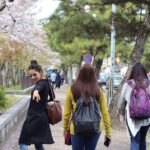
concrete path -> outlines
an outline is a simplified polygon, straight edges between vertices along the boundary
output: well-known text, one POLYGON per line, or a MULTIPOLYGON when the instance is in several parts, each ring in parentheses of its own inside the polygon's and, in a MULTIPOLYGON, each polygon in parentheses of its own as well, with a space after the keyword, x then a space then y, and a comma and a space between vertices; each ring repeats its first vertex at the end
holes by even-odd
MULTIPOLYGON (((112 138, 112 142, 109 148, 104 147, 103 144, 104 135, 104 131, 103 131, 97 146, 96 150, 129 150, 129 140, 127 136, 127 134, 125 130, 119 130, 113 129, 112 132, 113 130, 112 138)), ((44 145, 45 149, 48 150, 71 150, 71 146, 68 146, 64 144, 63 131, 62 126, 62 122, 61 122, 56 125, 52 126, 51 125, 52 134, 54 138, 55 143, 51 145, 44 145)), ((18 144, 18 140, 21 129, 24 119, 23 117, 23 119, 12 132, 8 139, 3 147, 0 148, 2 150, 19 150, 18 144)), ((68 87, 67 85, 63 85, 60 89, 55 91, 56 95, 56 99, 60 100, 63 107, 65 98, 66 94, 66 91, 68 87)), ((35 150, 33 145, 31 145, 30 147, 29 145, 29 150, 35 150)))

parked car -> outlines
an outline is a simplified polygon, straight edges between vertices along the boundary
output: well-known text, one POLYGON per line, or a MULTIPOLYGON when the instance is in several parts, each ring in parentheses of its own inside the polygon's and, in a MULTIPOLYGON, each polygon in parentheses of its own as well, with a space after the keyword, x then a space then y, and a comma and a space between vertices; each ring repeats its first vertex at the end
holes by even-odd
POLYGON ((98 84, 102 85, 106 85, 107 79, 107 78, 105 74, 101 74, 99 75, 98 84))
POLYGON ((115 76, 114 79, 114 88, 118 88, 122 80, 122 77, 120 76, 115 76))

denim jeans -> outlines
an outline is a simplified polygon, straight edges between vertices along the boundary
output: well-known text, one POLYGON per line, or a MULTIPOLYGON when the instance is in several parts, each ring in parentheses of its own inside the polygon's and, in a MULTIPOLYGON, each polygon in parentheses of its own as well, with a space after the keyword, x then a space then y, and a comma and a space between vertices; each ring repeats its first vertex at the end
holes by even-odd
MULTIPOLYGON (((42 144, 34 144, 36 150, 44 150, 44 148, 42 144)), ((28 145, 24 144, 20 144, 20 150, 28 150, 28 145)))
POLYGON ((130 129, 128 128, 130 135, 131 142, 130 149, 131 150, 146 150, 146 136, 149 128, 149 124, 148 126, 142 126, 134 138, 133 135, 131 133, 130 129))
POLYGON ((85 136, 71 135, 72 149, 73 150, 95 150, 97 145, 98 139, 99 141, 100 134, 94 134, 96 135, 89 136, 85 136))

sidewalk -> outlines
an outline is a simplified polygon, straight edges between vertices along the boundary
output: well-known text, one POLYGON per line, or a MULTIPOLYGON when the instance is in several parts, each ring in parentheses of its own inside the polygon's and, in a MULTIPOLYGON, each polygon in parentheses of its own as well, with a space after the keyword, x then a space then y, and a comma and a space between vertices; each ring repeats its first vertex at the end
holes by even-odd
MULTIPOLYGON (((98 145, 96 150, 129 150, 129 138, 128 140, 127 134, 125 130, 112 130, 113 134, 112 135, 112 142, 109 148, 107 148, 103 146, 104 132, 102 132, 102 134, 98 143, 98 145)), ((52 133, 55 143, 51 145, 44 145, 44 146, 46 150, 71 150, 71 146, 68 146, 64 144, 63 131, 62 124, 62 120, 61 122, 57 124, 52 126, 52 125, 50 126, 51 128, 52 133)), ((8 139, 5 144, 2 148, 1 150, 17 150, 19 149, 18 144, 18 140, 20 133, 23 121, 25 120, 23 119, 18 125, 12 132, 12 133, 8 139)), ((56 99, 60 100, 63 107, 66 94, 66 90, 68 89, 68 85, 63 85, 60 89, 55 91, 56 95, 56 99)), ((29 150, 35 150, 33 145, 31 145, 30 147, 29 145, 29 150)))

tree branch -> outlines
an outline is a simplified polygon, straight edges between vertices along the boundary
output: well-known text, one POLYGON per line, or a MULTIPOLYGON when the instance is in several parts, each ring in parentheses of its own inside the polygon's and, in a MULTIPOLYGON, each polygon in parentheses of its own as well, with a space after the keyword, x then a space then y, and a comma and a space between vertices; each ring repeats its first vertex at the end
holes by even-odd
POLYGON ((3 0, 0 2, 0 11, 4 11, 3 10, 6 6, 6 2, 7 1, 3 0))
POLYGON ((136 41, 136 43, 133 51, 131 55, 132 64, 133 63, 137 63, 137 61, 140 61, 144 51, 144 46, 148 38, 148 36, 150 32, 150 10, 148 10, 148 15, 143 25, 141 25, 137 34, 136 41), (138 51, 136 50, 139 49, 138 51))
POLYGON ((139 4, 145 4, 150 5, 150 0, 103 0, 103 4, 106 5, 114 3, 115 4, 121 4, 129 2, 137 4, 141 3, 139 4))

